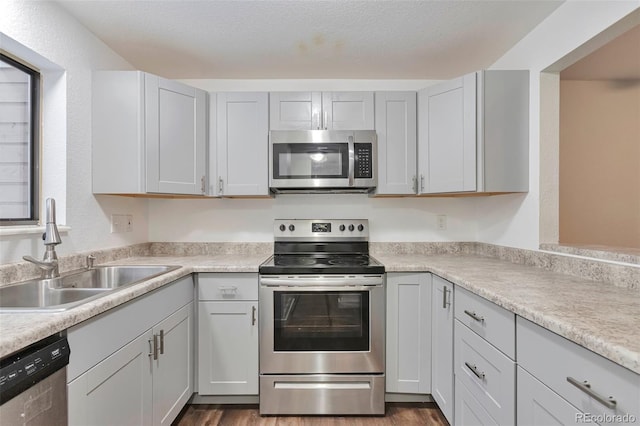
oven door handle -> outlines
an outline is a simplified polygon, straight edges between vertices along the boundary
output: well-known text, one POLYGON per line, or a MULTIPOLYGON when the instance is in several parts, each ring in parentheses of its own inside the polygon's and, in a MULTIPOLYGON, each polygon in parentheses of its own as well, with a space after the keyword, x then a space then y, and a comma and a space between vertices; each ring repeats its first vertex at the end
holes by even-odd
POLYGON ((296 287, 300 288, 315 287, 320 287, 337 288, 346 287, 350 288, 357 287, 371 287, 382 286, 383 282, 381 277, 373 277, 351 278, 344 280, 310 279, 288 278, 266 278, 264 277, 260 279, 260 285, 268 287, 296 287))

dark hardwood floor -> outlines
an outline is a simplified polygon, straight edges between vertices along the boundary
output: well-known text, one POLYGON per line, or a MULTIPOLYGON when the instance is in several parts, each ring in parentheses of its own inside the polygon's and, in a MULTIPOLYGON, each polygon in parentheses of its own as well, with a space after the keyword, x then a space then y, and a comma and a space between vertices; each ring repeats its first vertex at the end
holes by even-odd
POLYGON ((341 417, 313 416, 302 416, 260 417, 258 405, 188 405, 173 423, 174 426, 252 426, 256 425, 265 426, 306 426, 310 425, 319 426, 339 425, 350 426, 385 426, 396 425, 400 426, 423 425, 446 426, 448 423, 435 403, 386 403, 386 415, 382 417, 345 416, 341 417))

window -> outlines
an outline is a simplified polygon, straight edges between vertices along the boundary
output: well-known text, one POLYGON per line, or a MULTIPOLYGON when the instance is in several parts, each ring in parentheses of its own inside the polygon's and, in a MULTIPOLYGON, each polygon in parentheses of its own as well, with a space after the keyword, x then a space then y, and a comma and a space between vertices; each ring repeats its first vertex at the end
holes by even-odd
POLYGON ((39 212, 39 146, 40 104, 39 100, 40 76, 39 72, 0 52, 0 225, 14 225, 37 224, 39 212))

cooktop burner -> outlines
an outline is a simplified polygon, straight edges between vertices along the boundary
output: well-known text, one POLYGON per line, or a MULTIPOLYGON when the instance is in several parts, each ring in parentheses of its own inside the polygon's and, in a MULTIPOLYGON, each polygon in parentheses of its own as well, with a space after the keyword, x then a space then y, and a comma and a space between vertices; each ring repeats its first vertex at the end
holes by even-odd
POLYGON ((262 264, 259 269, 260 274, 379 274, 384 273, 384 266, 368 254, 368 221, 364 219, 326 220, 293 220, 276 220, 274 224, 274 255, 262 264))

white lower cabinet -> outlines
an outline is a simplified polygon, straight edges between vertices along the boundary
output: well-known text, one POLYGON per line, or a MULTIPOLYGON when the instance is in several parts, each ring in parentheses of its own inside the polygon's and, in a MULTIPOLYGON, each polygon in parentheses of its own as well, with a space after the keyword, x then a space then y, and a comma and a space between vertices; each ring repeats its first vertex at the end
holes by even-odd
POLYGON ((199 274, 198 281, 199 296, 198 341, 198 395, 258 395, 258 378, 259 374, 258 355, 258 275, 253 273, 221 273, 219 274, 199 274))
POLYGON ((124 305, 70 329, 68 335, 72 355, 69 367, 68 383, 69 425, 170 425, 191 396, 193 389, 193 279, 188 277, 137 300, 124 305), (132 334, 138 335, 120 348, 118 342, 132 334), (95 363, 92 359, 105 353, 110 354, 95 363), (140 334, 139 328, 148 327, 140 334), (168 315, 162 312, 171 311, 168 315))
POLYGON ((532 426, 545 425, 549 426, 558 425, 579 425, 578 416, 581 412, 553 391, 518 365, 517 372, 517 424, 521 426, 532 426))
POLYGON ((180 412, 193 393, 193 303, 190 303, 154 327, 152 332, 157 338, 159 347, 157 359, 153 360, 153 367, 152 371, 153 377, 153 424, 170 425, 180 412))
POLYGON ((456 424, 464 425, 471 424, 488 424, 513 425, 516 421, 516 408, 515 315, 501 307, 459 287, 455 291, 456 297, 454 309, 454 364, 455 386, 454 416, 456 424))
POLYGON ((640 375, 612 362, 591 351, 525 319, 517 317, 517 354, 519 366, 539 382, 546 390, 547 395, 555 394, 553 398, 542 399, 539 392, 524 381, 518 381, 518 400, 523 402, 517 417, 522 424, 535 424, 538 420, 533 416, 540 415, 543 410, 555 417, 562 424, 586 423, 615 424, 634 423, 640 419, 640 375), (532 405, 531 399, 535 400, 536 409, 528 409, 527 405, 532 405), (533 397, 519 396, 524 395, 536 395, 533 397), (571 414, 570 407, 576 407, 571 414))
POLYGON ((387 278, 387 319, 386 342, 386 392, 396 393, 427 394, 431 392, 431 273, 388 273, 387 278))
POLYGON ((149 330, 79 377, 68 385, 69 425, 152 425, 152 370, 149 355, 149 342, 153 333, 149 330))
POLYGON ((432 275, 432 303, 431 307, 432 319, 432 342, 431 349, 432 371, 432 397, 450 424, 454 424, 454 381, 453 346, 454 324, 454 285, 438 276, 432 275))
POLYGON ((480 337, 456 319, 455 324, 455 365, 454 369, 456 380, 456 410, 455 419, 460 424, 465 424, 458 414, 459 408, 458 401, 472 398, 479 403, 492 419, 491 423, 503 425, 511 425, 515 423, 515 363, 488 342, 480 337))

